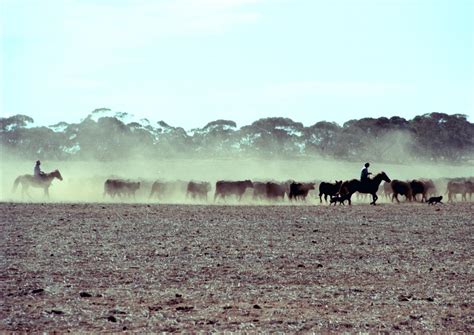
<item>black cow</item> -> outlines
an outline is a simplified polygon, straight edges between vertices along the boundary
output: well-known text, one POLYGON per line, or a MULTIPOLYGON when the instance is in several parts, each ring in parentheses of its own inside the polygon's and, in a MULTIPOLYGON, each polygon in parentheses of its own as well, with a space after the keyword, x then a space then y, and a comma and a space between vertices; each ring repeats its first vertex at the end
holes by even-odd
POLYGON ((341 184, 342 186, 342 181, 337 181, 334 183, 322 182, 319 186, 319 193, 320 203, 322 203, 322 195, 324 195, 325 202, 327 203, 327 196, 330 196, 330 198, 336 195, 340 190, 341 184))
POLYGON ((407 182, 402 181, 398 180, 393 180, 391 181, 392 193, 392 203, 394 199, 399 203, 398 195, 402 195, 406 197, 407 200, 411 201, 412 199, 412 192, 410 184, 407 182))
POLYGON ((116 195, 119 197, 125 196, 128 197, 133 197, 135 200, 135 195, 136 191, 140 188, 140 182, 132 182, 127 180, 115 179, 107 179, 104 184, 104 190, 103 197, 108 195, 113 199, 116 195))
POLYGON ((315 188, 315 183, 298 183, 294 182, 290 184, 290 188, 289 199, 292 200, 306 200, 306 198, 310 190, 314 190, 315 188))
POLYGON ((188 184, 187 188, 186 197, 187 197, 191 196, 194 200, 197 196, 199 199, 203 199, 207 200, 208 196, 208 192, 210 191, 211 187, 210 183, 208 182, 196 182, 190 181, 188 184))
POLYGON ((219 196, 224 199, 227 196, 235 195, 240 201, 247 188, 253 188, 253 183, 249 179, 244 181, 220 181, 216 182, 216 187, 215 191, 214 202, 219 196))
POLYGON ((415 201, 417 201, 417 197, 416 199, 417 194, 422 194, 421 201, 422 202, 426 201, 427 197, 426 198, 427 189, 424 182, 419 180, 412 180, 410 183, 410 187, 412 191, 412 196, 415 201))

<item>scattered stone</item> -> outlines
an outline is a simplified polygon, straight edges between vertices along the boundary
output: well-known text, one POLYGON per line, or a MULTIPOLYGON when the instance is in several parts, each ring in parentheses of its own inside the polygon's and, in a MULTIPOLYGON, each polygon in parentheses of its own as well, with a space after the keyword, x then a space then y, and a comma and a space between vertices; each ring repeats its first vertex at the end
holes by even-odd
POLYGON ((117 318, 116 320, 115 316, 112 315, 108 317, 107 320, 111 322, 117 322, 117 318))
POLYGON ((127 314, 126 312, 115 309, 112 310, 108 313, 115 314, 120 314, 124 315, 127 314))
POLYGON ((252 307, 255 309, 263 309, 257 304, 256 304, 252 307))
POLYGON ((36 294, 43 293, 44 291, 44 289, 40 288, 39 289, 35 289, 31 291, 32 294, 36 294))
POLYGON ((321 268, 324 266, 321 264, 319 262, 316 266, 316 268, 321 268))
POLYGON ((86 298, 87 297, 92 297, 92 295, 90 293, 86 292, 80 292, 80 297, 86 298))
POLYGON ((192 306, 178 306, 176 309, 177 311, 188 312, 194 309, 194 307, 192 306))
POLYGON ((53 309, 47 313, 52 314, 60 315, 64 314, 64 312, 60 310, 55 310, 53 309))
POLYGON ((403 301, 401 302, 409 301, 413 300, 413 296, 411 295, 405 296, 407 295, 401 295, 398 297, 398 301, 403 301))

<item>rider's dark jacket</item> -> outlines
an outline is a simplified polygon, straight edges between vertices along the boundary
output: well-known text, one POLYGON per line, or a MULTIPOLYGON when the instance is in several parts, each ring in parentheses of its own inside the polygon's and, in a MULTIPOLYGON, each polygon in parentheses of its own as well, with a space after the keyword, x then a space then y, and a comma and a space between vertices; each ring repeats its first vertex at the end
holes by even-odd
POLYGON ((368 169, 369 168, 365 167, 361 170, 361 175, 360 177, 361 181, 364 181, 368 179, 369 173, 368 169))
POLYGON ((39 165, 35 165, 34 170, 34 176, 37 177, 41 176, 42 174, 42 172, 39 165))

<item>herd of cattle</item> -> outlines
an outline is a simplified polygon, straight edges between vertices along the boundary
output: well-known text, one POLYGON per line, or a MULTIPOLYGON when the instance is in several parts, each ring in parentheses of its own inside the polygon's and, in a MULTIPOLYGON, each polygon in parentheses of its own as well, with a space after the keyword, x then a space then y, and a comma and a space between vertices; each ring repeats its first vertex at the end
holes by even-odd
MULTIPOLYGON (((346 199, 343 181, 329 182, 298 182, 292 181, 278 182, 274 181, 256 182, 249 180, 241 181, 216 181, 214 189, 214 201, 224 200, 231 198, 241 200, 244 195, 251 196, 253 200, 278 200, 282 201, 286 198, 290 200, 306 200, 309 194, 316 194, 316 184, 319 189, 319 199, 322 204, 324 198, 325 202, 336 203, 337 201, 343 204, 346 199)), ((399 196, 404 196, 407 201, 418 201, 426 202, 429 197, 433 197, 439 194, 439 188, 435 185, 445 185, 445 192, 448 196, 448 201, 456 201, 456 195, 460 194, 463 201, 467 201, 467 194, 470 201, 474 192, 474 178, 456 178, 454 179, 441 179, 435 181, 428 179, 405 181, 395 179, 380 185, 378 192, 382 193, 388 199, 399 202, 399 196)), ((148 199, 156 198, 162 200, 180 197, 203 201, 208 201, 208 195, 212 188, 210 182, 182 181, 156 181, 152 184, 148 199)), ((106 179, 103 196, 135 199, 136 192, 148 182, 142 182, 119 179, 106 179)))

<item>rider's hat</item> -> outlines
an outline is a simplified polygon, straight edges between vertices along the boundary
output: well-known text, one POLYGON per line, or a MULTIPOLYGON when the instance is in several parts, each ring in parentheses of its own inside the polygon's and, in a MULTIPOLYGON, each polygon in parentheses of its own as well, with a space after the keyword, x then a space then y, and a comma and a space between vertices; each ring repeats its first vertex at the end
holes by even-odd
POLYGON ((369 162, 365 163, 365 167, 369 167, 371 165, 368 163, 369 162))
POLYGON ((40 160, 37 160, 36 163, 36 165, 40 165, 41 164, 40 160))

